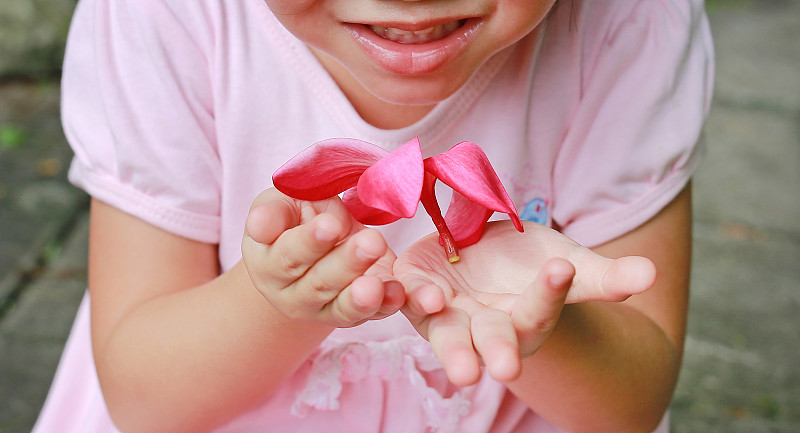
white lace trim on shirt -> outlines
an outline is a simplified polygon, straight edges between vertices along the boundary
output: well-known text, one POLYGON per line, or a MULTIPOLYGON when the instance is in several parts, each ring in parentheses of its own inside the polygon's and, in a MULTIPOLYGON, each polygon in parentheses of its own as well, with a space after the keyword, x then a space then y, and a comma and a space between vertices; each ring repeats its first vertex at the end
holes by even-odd
POLYGON ((443 397, 437 390, 429 386, 421 372, 429 372, 442 368, 426 341, 417 337, 407 336, 382 342, 372 341, 366 342, 324 343, 313 362, 306 386, 299 394, 292 408, 292 414, 301 417, 306 416, 311 409, 322 410, 337 410, 339 406, 338 398, 345 382, 357 382, 368 376, 378 377, 383 380, 392 380, 406 378, 418 392, 420 404, 428 425, 435 431, 443 433, 455 432, 462 417, 469 413, 470 402, 460 390, 448 398, 443 397))

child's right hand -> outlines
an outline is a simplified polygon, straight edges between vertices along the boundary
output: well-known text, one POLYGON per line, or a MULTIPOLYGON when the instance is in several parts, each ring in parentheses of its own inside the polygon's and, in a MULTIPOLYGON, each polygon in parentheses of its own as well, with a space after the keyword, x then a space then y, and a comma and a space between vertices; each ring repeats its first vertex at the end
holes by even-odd
POLYGON ((381 234, 358 223, 345 208, 338 197, 315 202, 295 200, 274 189, 269 189, 260 194, 253 203, 248 214, 242 245, 243 260, 254 285, 275 308, 292 319, 309 321, 336 327, 352 327, 368 320, 384 318, 398 311, 405 301, 404 288, 392 276, 392 267, 396 256, 388 247, 381 234))

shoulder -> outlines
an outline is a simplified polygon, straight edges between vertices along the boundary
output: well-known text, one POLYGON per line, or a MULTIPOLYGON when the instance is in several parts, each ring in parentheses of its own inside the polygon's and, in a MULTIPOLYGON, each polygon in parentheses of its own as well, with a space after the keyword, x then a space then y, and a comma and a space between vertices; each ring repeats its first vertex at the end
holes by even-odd
POLYGON ((114 42, 141 42, 155 39, 166 39, 188 33, 201 33, 201 29, 208 29, 213 21, 216 0, 201 0, 186 2, 170 0, 80 0, 72 24, 74 28, 82 25, 95 30, 100 38, 114 42))
POLYGON ((176 0, 84 0, 94 2, 109 11, 108 18, 119 23, 129 21, 138 27, 140 31, 148 33, 157 33, 166 37, 180 37, 187 34, 199 42, 205 41, 210 43, 214 38, 224 34, 225 29, 229 27, 243 27, 247 25, 244 21, 253 7, 260 5, 256 2, 213 0, 194 0, 190 1, 176 0))
POLYGON ((82 0, 88 12, 93 9, 93 17, 108 39, 121 43, 143 47, 151 55, 164 55, 169 58, 176 57, 194 56, 212 64, 216 58, 224 59, 230 50, 240 50, 250 47, 252 39, 262 43, 264 27, 271 23, 267 6, 263 1, 191 0, 82 0))
POLYGON ((637 61, 648 63, 656 59, 661 68, 668 59, 676 69, 690 53, 704 53, 708 58, 713 50, 706 16, 702 0, 564 0, 558 4, 551 17, 548 28, 549 52, 551 56, 559 59, 559 64, 569 63, 579 70, 583 87, 600 70, 602 65, 611 62, 607 68, 619 73, 619 68, 637 61))
POLYGON ((574 38, 579 38, 582 44, 587 46, 613 43, 622 31, 634 29, 641 31, 657 31, 664 30, 674 32, 689 31, 697 26, 705 18, 704 0, 564 0, 557 5, 551 20, 552 31, 565 33, 574 38))
POLYGON ((557 7, 569 9, 573 17, 577 17, 585 23, 589 21, 612 26, 621 24, 635 18, 657 18, 662 15, 676 13, 688 18, 702 14, 704 10, 704 0, 568 0, 557 7))

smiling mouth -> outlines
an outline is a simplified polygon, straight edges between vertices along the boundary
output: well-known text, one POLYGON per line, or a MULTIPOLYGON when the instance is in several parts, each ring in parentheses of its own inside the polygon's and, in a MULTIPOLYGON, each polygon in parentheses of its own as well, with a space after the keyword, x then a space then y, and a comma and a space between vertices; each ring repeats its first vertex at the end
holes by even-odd
POLYGON ((375 34, 384 39, 394 42, 404 44, 422 44, 437 41, 445 38, 463 26, 466 20, 459 20, 419 30, 413 30, 413 31, 375 25, 368 26, 375 34))
POLYGON ((402 75, 420 75, 430 73, 441 68, 460 56, 468 47, 483 24, 483 20, 474 18, 443 20, 437 23, 419 24, 393 23, 374 23, 366 24, 344 23, 344 28, 375 64, 389 72, 402 75))

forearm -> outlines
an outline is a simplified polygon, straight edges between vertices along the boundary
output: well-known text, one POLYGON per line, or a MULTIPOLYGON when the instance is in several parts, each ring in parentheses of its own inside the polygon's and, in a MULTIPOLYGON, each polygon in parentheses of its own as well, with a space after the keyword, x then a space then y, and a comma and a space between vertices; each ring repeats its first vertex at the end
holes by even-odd
POLYGON ((552 335, 536 353, 524 361, 522 374, 518 380, 508 384, 510 390, 540 415, 567 431, 574 432, 651 432, 660 420, 670 401, 680 367, 680 352, 655 323, 639 311, 625 304, 593 302, 566 306, 552 335))
POLYGON ((95 358, 105 398, 114 421, 124 430, 154 432, 171 431, 202 432, 222 423, 260 402, 284 382, 331 331, 329 327, 292 321, 277 311, 254 289, 242 263, 217 279, 198 287, 156 297, 137 306, 126 314, 103 340, 95 343, 95 358))

